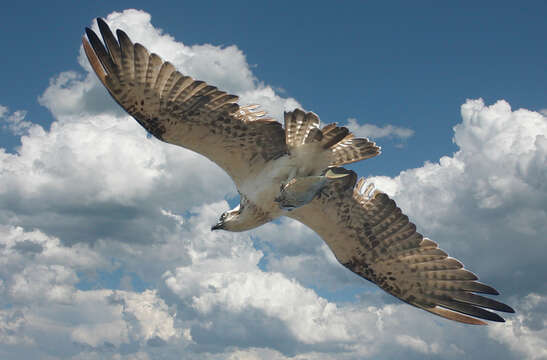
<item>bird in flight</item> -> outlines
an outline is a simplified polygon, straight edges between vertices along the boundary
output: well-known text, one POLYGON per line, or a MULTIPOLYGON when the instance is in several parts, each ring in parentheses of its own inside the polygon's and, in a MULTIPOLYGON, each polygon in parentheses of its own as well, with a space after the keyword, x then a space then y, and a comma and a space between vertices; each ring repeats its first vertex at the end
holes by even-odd
POLYGON ((370 140, 356 137, 346 128, 333 123, 322 127, 316 114, 298 109, 284 114, 284 127, 255 106, 240 106, 237 97, 183 74, 138 43, 133 43, 124 31, 117 29, 115 37, 105 21, 97 18, 98 26, 103 41, 88 27, 82 40, 85 52, 94 71, 115 101, 152 135, 162 141, 180 146, 202 154, 217 164, 231 176, 240 194, 240 204, 231 210, 224 212, 211 230, 243 231, 255 228, 281 216, 287 216, 303 223, 316 232, 327 244, 341 264, 404 302, 451 320, 469 324, 486 324, 485 320, 503 322, 503 318, 491 310, 514 313, 513 309, 507 305, 479 294, 499 295, 495 289, 478 281, 477 276, 464 268, 461 262, 449 256, 434 242, 416 231, 416 227, 388 195, 376 189, 343 165, 374 157, 380 153, 380 148, 370 140))

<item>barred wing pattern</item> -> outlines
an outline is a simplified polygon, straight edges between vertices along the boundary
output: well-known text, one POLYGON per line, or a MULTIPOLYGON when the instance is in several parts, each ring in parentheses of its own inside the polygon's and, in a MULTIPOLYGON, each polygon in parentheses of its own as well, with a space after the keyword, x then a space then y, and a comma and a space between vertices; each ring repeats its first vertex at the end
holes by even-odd
MULTIPOLYGON (((281 157, 299 145, 317 142, 330 156, 326 166, 336 166, 376 156, 380 149, 368 139, 355 139, 348 129, 331 124, 319 129, 319 119, 312 113, 305 113, 299 110, 286 114, 287 135, 280 124, 252 106, 241 107, 237 103, 237 97, 177 72, 173 65, 150 53, 139 43, 134 44, 123 31, 117 29, 116 38, 102 18, 97 20, 104 44, 92 30, 86 29, 87 38, 83 38, 84 50, 95 73, 114 99, 149 132, 158 139, 196 151, 221 166, 232 178, 238 187, 247 179, 260 173, 268 161, 281 157)), ((432 241, 417 233, 415 227, 387 195, 371 188, 363 189, 365 181, 361 179, 355 188, 356 174, 348 169, 336 168, 351 175, 329 183, 312 202, 290 212, 289 216, 302 222, 318 233, 327 243, 341 263, 355 273, 373 282, 386 291, 408 303, 448 319, 471 324, 486 324, 481 320, 504 321, 499 315, 486 309, 508 312, 515 312, 509 306, 475 293, 498 294, 496 290, 479 282, 474 274, 466 270, 458 260, 451 258, 432 241)))
POLYGON ((412 305, 448 319, 469 324, 487 324, 482 319, 493 321, 505 321, 499 315, 484 308, 511 313, 515 311, 507 305, 475 293, 498 295, 497 291, 490 286, 480 283, 474 274, 463 268, 462 262, 450 257, 431 240, 424 237, 416 231, 416 227, 386 194, 373 189, 372 185, 365 187, 365 180, 361 179, 355 188, 356 174, 352 179, 331 183, 313 202, 291 212, 289 216, 302 222, 319 234, 331 249, 340 263, 355 273, 374 283, 387 292, 412 305))
POLYGON ((176 71, 172 63, 164 62, 157 54, 149 54, 146 48, 137 43, 133 44, 125 32, 118 30, 115 37, 106 23, 101 18, 96 19, 105 45, 91 29, 86 28, 87 39, 82 39, 85 52, 94 71, 117 103, 131 115, 150 133, 160 140, 187 148, 202 154, 219 165, 233 178, 237 185, 250 175, 260 171, 265 163, 286 153, 285 134, 281 124, 270 118, 264 117, 264 112, 255 110, 256 106, 241 107, 236 103, 238 97, 219 90, 201 81, 197 81, 176 71))
POLYGON ((289 152, 296 150, 306 144, 316 143, 320 146, 316 148, 316 153, 327 153, 325 166, 338 166, 355 162, 371 158, 380 154, 380 147, 368 139, 364 138, 357 138, 345 127, 339 126, 335 123, 329 124, 320 129, 319 126, 319 118, 314 112, 305 112, 299 109, 295 110, 284 114, 286 136, 286 141, 289 152))

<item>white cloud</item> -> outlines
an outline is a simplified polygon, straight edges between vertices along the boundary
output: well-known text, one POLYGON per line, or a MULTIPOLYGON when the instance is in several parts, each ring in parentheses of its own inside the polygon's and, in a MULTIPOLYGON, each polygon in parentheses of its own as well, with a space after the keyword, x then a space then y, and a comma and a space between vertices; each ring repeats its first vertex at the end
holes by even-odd
POLYGON ((10 115, 7 115, 9 110, 7 106, 0 105, 0 121, 2 124, 2 128, 10 131, 14 135, 22 135, 27 133, 33 125, 31 122, 24 120, 26 116, 26 111, 20 110, 14 112, 10 115))
POLYGON ((520 354, 528 359, 547 359, 547 297, 537 294, 532 293, 523 298, 518 307, 519 311, 513 319, 503 324, 496 325, 489 328, 489 334, 491 338, 501 343, 507 344, 512 350, 520 354))
POLYGON ((182 329, 175 328, 173 315, 170 314, 165 303, 154 291, 135 292, 104 290, 74 291, 71 303, 58 304, 48 299, 31 307, 23 307, 14 311, 4 310, 1 313, 0 341, 10 344, 22 343, 32 344, 47 351, 49 341, 57 341, 59 354, 74 351, 74 343, 99 350, 111 347, 118 348, 124 344, 136 344, 157 346, 170 342, 185 342, 182 329), (61 339, 69 341, 61 346, 61 339))
POLYGON ((23 314, 20 310, 6 309, 8 310, 0 310, 0 344, 9 345, 19 345, 26 346, 31 345, 34 343, 32 339, 24 333, 26 321, 23 314))
MULTIPOLYGON (((194 153, 144 137, 145 131, 113 102, 90 69, 86 59, 80 56, 80 63, 89 71, 85 77, 75 72, 64 72, 54 78, 39 100, 57 118, 48 132, 42 129, 22 138, 23 146, 17 154, 0 154, 3 169, 9 169, 12 176, 0 180, 0 196, 12 204, 11 209, 16 209, 19 216, 14 218, 13 211, 0 211, 0 217, 4 222, 40 228, 67 241, 95 241, 99 238, 116 238, 122 233, 126 241, 148 242, 158 241, 156 235, 174 224, 170 219, 152 219, 147 212, 167 210, 175 214, 195 205, 235 194, 233 185, 226 174, 213 164, 194 153), (120 217, 116 221, 103 215, 115 208, 120 217), (67 216, 71 217, 70 223, 60 227, 56 223, 67 216)), ((280 98, 270 87, 259 82, 251 72, 244 55, 237 47, 197 46, 185 46, 151 25, 149 15, 141 11, 129 10, 122 13, 113 13, 107 18, 113 28, 122 27, 137 41, 160 53, 182 70, 242 96, 243 101, 260 102, 274 115, 280 117, 284 109, 293 108, 299 104, 293 99, 280 98)))
POLYGON ((109 343, 119 347, 122 343, 128 343, 132 340, 145 343, 155 340, 167 341, 181 337, 182 331, 174 328, 174 320, 163 300, 157 297, 156 291, 147 290, 141 293, 122 291, 98 291, 78 292, 79 300, 77 304, 95 318, 89 318, 71 332, 71 337, 74 341, 96 347, 109 343), (87 307, 93 302, 103 312, 99 318, 87 307))
POLYGON ((165 279, 168 285, 175 293, 184 296, 189 286, 192 290, 191 294, 193 307, 202 314, 210 314, 217 306, 224 311, 239 313, 247 311, 251 308, 259 310, 269 317, 281 320, 288 328, 296 339, 305 343, 317 343, 327 341, 346 341, 350 338, 344 323, 344 319, 339 316, 336 305, 319 297, 311 290, 305 288, 293 280, 288 279, 279 273, 266 273, 258 270, 250 271, 231 271, 223 266, 219 268, 215 261, 210 261, 203 264, 196 269, 188 268, 178 268, 175 274, 165 279), (203 269, 219 269, 214 272, 203 273, 203 269))
MULTIPOLYGON (((88 73, 64 72, 54 78, 39 100, 56 118, 50 129, 25 125, 20 148, 15 154, 0 153, 0 268, 0 342, 12 358, 134 359, 179 358, 182 352, 191 359, 300 359, 413 358, 433 357, 460 358, 486 352, 500 359, 530 356, 532 347, 546 345, 545 324, 533 314, 543 314, 544 295, 535 276, 544 272, 545 235, 546 146, 545 116, 525 110, 512 111, 505 101, 488 107, 480 100, 468 101, 462 108, 463 122, 455 128, 456 154, 401 173, 397 178, 375 178, 379 187, 395 195, 398 202, 425 232, 474 266, 488 283, 491 278, 504 294, 514 294, 512 302, 520 313, 506 324, 487 330, 446 323, 373 290, 338 264, 326 246, 309 229, 291 220, 273 223, 249 233, 210 232, 210 226, 229 205, 222 199, 235 195, 234 186, 218 167, 196 154, 146 137, 145 131, 109 98, 81 54, 80 62, 88 73), (368 292, 355 303, 336 302, 318 295, 314 289, 336 289, 349 284, 368 292), (481 261, 490 255, 498 261, 481 261)), ((260 103, 275 116, 298 105, 296 100, 279 97, 272 88, 255 78, 243 54, 236 46, 184 45, 151 25, 148 13, 132 10, 109 15, 108 21, 193 76, 238 94, 245 103, 260 103)), ((409 138, 413 132, 408 128, 360 126, 358 136, 409 138)), ((8 108, 0 106, 0 117, 8 114, 8 108)), ((17 124, 29 122, 21 117, 17 124)))
POLYGON ((267 270, 284 274, 287 278, 293 278, 306 286, 323 287, 335 291, 349 284, 362 284, 361 280, 348 271, 336 259, 326 244, 310 229, 301 223, 288 218, 283 218, 278 222, 271 222, 251 231, 258 244, 268 250, 265 256, 264 262, 267 270))
POLYGON ((423 340, 406 334, 404 335, 399 335, 395 337, 396 342, 404 347, 407 347, 418 352, 426 354, 431 353, 439 353, 440 349, 438 344, 434 343, 432 344, 428 344, 423 340))
POLYGON ((145 352, 141 351, 133 353, 127 354, 113 353, 109 353, 93 351, 83 351, 70 358, 72 360, 103 360, 107 359, 112 360, 149 360, 154 359, 145 352))
MULTIPOLYGON (((0 165, 3 172, 0 199, 4 205, 0 210, 0 219, 9 226, 2 228, 5 236, 1 289, 10 305, 16 304, 24 310, 26 304, 34 304, 31 311, 26 310, 27 331, 41 348, 54 335, 98 350, 81 352, 81 357, 92 357, 103 348, 142 341, 146 344, 182 337, 191 343, 191 331, 178 322, 155 290, 138 292, 103 289, 81 291, 80 282, 100 285, 99 274, 123 268, 124 273, 131 272, 160 286, 160 275, 175 264, 182 265, 194 256, 206 258, 231 256, 239 251, 234 241, 239 235, 210 232, 210 226, 228 206, 224 201, 212 204, 211 200, 234 194, 229 178, 216 166, 198 155, 146 137, 143 129, 112 102, 92 73, 84 77, 75 72, 64 72, 52 80, 39 101, 52 112, 56 120, 47 131, 38 126, 21 138, 23 146, 14 154, 0 153, 0 165), (60 319, 71 318, 67 325, 60 319), (42 230, 24 231, 36 227, 42 230), (46 306, 51 310, 42 313, 46 306)), ((160 53, 175 56, 170 59, 182 70, 202 79, 208 74, 207 80, 252 101, 264 102, 269 110, 279 116, 284 108, 298 105, 293 99, 283 99, 254 78, 241 51, 234 46, 223 48, 208 45, 187 47, 150 26, 148 13, 127 11, 110 16, 115 28, 117 20, 131 36, 160 53), (215 65, 218 71, 210 71, 215 65)), ((243 237, 241 246, 250 247, 249 238, 243 237)), ((129 275, 124 275, 124 283, 131 283, 129 275)), ((2 117, 9 110, 2 106, 2 117)))
POLYGON ((35 301, 43 301, 61 303, 67 304, 71 303, 74 291, 74 284, 79 280, 73 270, 59 265, 52 265, 50 266, 40 265, 38 266, 28 266, 20 273, 14 274, 12 278, 12 284, 10 290, 10 296, 15 301, 22 301, 26 303, 31 303, 35 301))
POLYGON ((158 297, 155 291, 149 290, 140 293, 124 291, 100 290, 81 291, 76 287, 80 279, 76 272, 83 274, 108 269, 108 261, 104 256, 85 244, 76 244, 70 247, 62 245, 58 239, 47 235, 37 230, 28 232, 19 227, 3 226, 0 229, 0 268, 2 304, 7 305, 9 310, 0 310, 0 341, 11 344, 18 343, 44 345, 44 340, 53 335, 63 337, 69 336, 73 341, 95 347, 102 346, 106 343, 116 346, 133 341, 141 341, 146 342, 157 338, 165 341, 180 337, 180 329, 175 329, 173 319, 164 301, 158 297))
POLYGON ((147 341, 153 339, 160 339, 167 342, 172 337, 179 338, 182 333, 181 329, 176 329, 174 325, 174 319, 169 310, 165 302, 157 296, 157 292, 152 290, 147 290, 142 293, 126 292, 114 292, 114 301, 118 301, 124 304, 124 310, 134 316, 140 329, 139 334, 141 338, 147 341))
POLYGON ((229 178, 216 166, 194 153, 144 137, 145 133, 135 121, 126 116, 120 118, 103 114, 99 116, 80 116, 70 121, 53 123, 49 132, 41 130, 22 138, 22 146, 16 154, 0 153, 0 165, 9 176, 2 176, 0 183, 0 198, 11 206, 0 209, 0 218, 3 222, 40 228, 70 242, 95 241, 99 238, 115 238, 121 226, 127 228, 121 232, 128 234, 127 241, 148 242, 157 240, 153 233, 172 225, 172 220, 166 217, 150 219, 149 211, 159 212, 166 207, 172 212, 183 211, 199 201, 209 201, 233 192, 229 178), (95 124, 110 121, 110 128, 105 129, 95 124), (119 219, 113 221, 110 212, 116 208, 119 219))
POLYGON ((390 138, 394 137, 399 139, 404 140, 414 135, 414 130, 408 128, 395 126, 390 124, 380 127, 373 124, 359 124, 355 118, 349 118, 346 127, 356 135, 356 136, 366 138, 371 138, 373 139, 386 137, 390 138))
POLYGON ((284 360, 289 359, 280 353, 276 351, 268 349, 252 348, 254 349, 242 350, 237 350, 230 354, 226 359, 231 360, 284 360))
POLYGON ((76 271, 92 270, 99 266, 106 266, 106 261, 84 244, 79 244, 69 248, 62 246, 58 238, 50 237, 37 230, 28 232, 19 227, 0 226, 0 274, 2 282, 0 289, 4 299, 2 302, 22 304, 49 303, 68 304, 72 303, 75 292, 75 285, 79 280, 76 271))

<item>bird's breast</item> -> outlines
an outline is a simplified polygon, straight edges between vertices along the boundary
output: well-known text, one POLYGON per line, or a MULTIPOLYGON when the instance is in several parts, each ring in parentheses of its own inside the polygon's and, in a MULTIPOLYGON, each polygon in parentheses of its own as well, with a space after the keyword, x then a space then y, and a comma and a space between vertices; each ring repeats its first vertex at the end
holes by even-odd
POLYGON ((258 173, 248 177, 246 181, 242 183, 238 190, 249 200, 264 211, 270 213, 275 217, 280 216, 283 211, 279 208, 279 204, 273 200, 279 195, 282 186, 287 182, 290 177, 294 175, 297 169, 289 156, 284 156, 276 160, 270 162, 258 173))

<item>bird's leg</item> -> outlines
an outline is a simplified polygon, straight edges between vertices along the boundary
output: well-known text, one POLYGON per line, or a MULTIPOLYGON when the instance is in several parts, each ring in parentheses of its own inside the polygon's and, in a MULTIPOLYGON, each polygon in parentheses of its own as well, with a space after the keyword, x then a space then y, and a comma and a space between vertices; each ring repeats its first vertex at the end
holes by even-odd
MULTIPOLYGON (((302 206, 312 201, 316 196, 320 197, 321 195, 330 196, 324 191, 327 181, 338 181, 346 177, 350 174, 346 172, 341 172, 331 169, 327 169, 323 175, 317 176, 305 176, 292 178, 289 182, 282 186, 280 194, 275 200, 280 204, 280 207, 284 209, 295 208, 302 206)), ((291 175, 296 174, 293 171, 291 175)))
POLYGON ((298 177, 291 180, 283 187, 278 197, 274 200, 279 203, 280 207, 285 210, 290 210, 297 208, 306 204, 313 200, 313 199, 324 186, 327 180, 326 176, 307 176, 303 177, 298 177))

